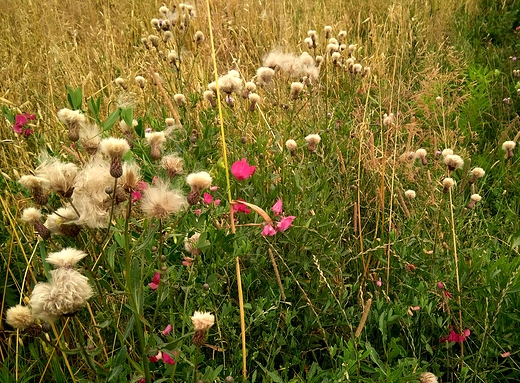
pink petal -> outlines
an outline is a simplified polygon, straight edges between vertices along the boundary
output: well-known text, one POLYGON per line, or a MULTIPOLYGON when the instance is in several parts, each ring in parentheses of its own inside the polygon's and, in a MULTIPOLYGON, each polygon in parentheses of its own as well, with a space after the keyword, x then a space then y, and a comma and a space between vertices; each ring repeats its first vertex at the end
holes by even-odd
POLYGON ((23 132, 23 133, 25 137, 29 137, 30 135, 34 133, 35 132, 31 129, 25 129, 23 132))
POLYGON ((276 230, 280 232, 282 232, 286 230, 292 225, 293 221, 296 217, 294 216, 290 216, 283 218, 277 225, 276 230))
POLYGON ((201 209, 196 209, 193 211, 196 216, 200 216, 201 212, 201 209))
POLYGON ((160 283, 160 278, 161 274, 158 272, 156 272, 153 277, 152 280, 153 283, 158 284, 160 283))
POLYGON ((243 158, 243 159, 232 164, 231 171, 233 175, 239 181, 247 179, 255 173, 256 167, 252 166, 247 163, 246 158, 243 158))
POLYGON ((160 360, 163 359, 163 355, 161 351, 159 350, 157 355, 153 356, 150 356, 149 358, 150 362, 155 363, 160 360))
POLYGON ((28 118, 26 119, 33 120, 36 118, 36 115, 32 114, 24 113, 24 115, 28 118))
MULTIPOLYGON (((234 204, 233 205, 233 211, 236 212, 242 212, 246 214, 248 214, 252 211, 247 207, 247 205, 240 203, 236 203, 234 204)), ((238 199, 237 202, 243 201, 244 200, 238 199)))
POLYGON ((158 288, 158 284, 156 284, 152 282, 153 283, 149 283, 148 285, 152 290, 156 290, 158 288))
POLYGON ((164 352, 163 355, 163 361, 168 364, 172 365, 176 363, 175 362, 174 360, 168 353, 164 352))
POLYGON ((511 352, 507 351, 508 352, 505 352, 499 355, 503 358, 506 358, 510 356, 511 352))
POLYGON ((268 224, 266 224, 263 229, 261 234, 264 236, 274 236, 276 233, 275 229, 270 225, 268 224))
POLYGON ((218 186, 211 186, 210 189, 210 191, 217 191, 218 190, 218 186))
POLYGON ((220 204, 221 200, 219 199, 215 199, 214 202, 215 206, 218 206, 220 204))
POLYGON ((281 199, 277 199, 279 200, 273 205, 274 206, 270 209, 274 212, 275 216, 280 216, 282 213, 282 201, 281 199))
POLYGON ((23 125, 21 125, 17 123, 13 126, 13 130, 15 133, 22 134, 23 132, 23 125))
POLYGON ((211 194, 207 193, 204 193, 203 196, 204 203, 209 204, 211 204, 213 202, 213 198, 211 194))
POLYGON ((137 185, 136 190, 141 191, 143 191, 147 189, 148 188, 148 184, 144 181, 139 181, 137 185))
POLYGON ((168 324, 165 329, 161 332, 164 335, 169 335, 172 330, 172 325, 170 324, 168 324))
POLYGON ((141 199, 142 199, 142 194, 138 191, 136 190, 131 193, 132 201, 134 203, 141 199))
POLYGON ((25 115, 21 114, 19 115, 17 115, 15 119, 17 125, 25 125, 28 121, 27 117, 25 115))

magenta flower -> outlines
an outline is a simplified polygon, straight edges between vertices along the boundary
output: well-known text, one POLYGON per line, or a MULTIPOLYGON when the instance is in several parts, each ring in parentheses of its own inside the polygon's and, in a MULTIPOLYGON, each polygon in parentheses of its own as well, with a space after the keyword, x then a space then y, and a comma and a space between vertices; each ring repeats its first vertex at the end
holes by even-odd
POLYGON ((161 351, 159 350, 157 354, 157 355, 149 357, 149 361, 153 363, 157 363, 158 361, 163 359, 163 355, 161 351))
POLYGON ((166 352, 164 352, 162 356, 164 357, 162 358, 164 362, 171 365, 175 364, 175 360, 166 352))
POLYGON ((440 340, 441 344, 443 342, 450 342, 461 343, 465 341, 469 336, 471 332, 469 329, 463 330, 465 331, 461 334, 457 334, 454 330, 452 326, 451 329, 450 333, 446 337, 442 337, 440 340))
MULTIPOLYGON (((233 207, 233 212, 242 212, 246 214, 249 214, 251 211, 245 204, 241 203, 234 203, 232 209, 233 207)), ((237 202, 243 201, 244 202, 246 202, 238 198, 237 202)))
POLYGON ((280 222, 277 224, 276 229, 277 231, 282 232, 286 230, 291 226, 293 221, 296 217, 294 216, 287 216, 289 217, 282 218, 280 222))
POLYGON ((211 204, 213 201, 213 197, 212 195, 208 193, 204 193, 203 196, 203 200, 205 204, 211 204))
POLYGON ((210 191, 214 191, 218 190, 218 186, 214 185, 216 186, 212 186, 210 187, 210 191))
POLYGON ((160 281, 160 273, 158 272, 157 271, 152 279, 152 282, 147 285, 153 290, 155 290, 158 288, 160 281))
POLYGON ((136 190, 131 193, 132 201, 133 204, 141 199, 142 199, 142 195, 140 191, 139 191, 136 190))
POLYGON ((17 115, 15 118, 15 124, 13 125, 13 129, 15 133, 22 134, 27 137, 31 135, 34 131, 31 129, 23 127, 28 123, 29 120, 33 120, 37 117, 34 115, 25 113, 23 114, 17 115))
POLYGON ((383 286, 382 285, 382 281, 380 277, 377 282, 376 280, 376 285, 379 287, 383 286))
POLYGON ((261 234, 264 236, 274 236, 276 233, 276 231, 270 224, 266 224, 263 229, 261 234))
POLYGON ((279 200, 273 205, 274 206, 270 209, 274 212, 275 216, 280 216, 282 213, 282 201, 281 199, 277 199, 279 200))
POLYGON ((196 216, 200 216, 201 212, 201 209, 196 209, 193 211, 196 216))
POLYGON ((255 173, 256 167, 252 166, 247 163, 246 158, 241 158, 243 159, 232 164, 231 171, 232 173, 235 178, 240 181, 247 179, 255 173))
POLYGON ((170 324, 168 324, 164 330, 160 332, 164 335, 169 335, 172 330, 172 325, 170 324))

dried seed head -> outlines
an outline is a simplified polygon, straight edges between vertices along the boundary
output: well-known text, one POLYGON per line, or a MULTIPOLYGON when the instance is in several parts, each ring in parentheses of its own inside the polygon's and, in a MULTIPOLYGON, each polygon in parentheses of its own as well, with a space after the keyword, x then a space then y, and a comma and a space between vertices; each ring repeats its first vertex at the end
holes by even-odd
POLYGON ((174 97, 174 101, 177 103, 178 107, 184 107, 186 104, 186 97, 182 94, 175 94, 174 97))
POLYGON ((414 199, 416 196, 416 192, 413 190, 406 190, 404 194, 405 194, 405 196, 409 199, 414 199))
POLYGON ((295 100, 299 98, 300 93, 303 89, 304 85, 300 82, 293 82, 291 85, 291 98, 295 100))
POLYGON ((162 166, 165 170, 169 178, 173 178, 177 175, 182 174, 183 170, 183 159, 174 154, 172 155, 167 155, 162 157, 161 164, 162 166))
POLYGON ((145 87, 146 81, 144 77, 142 76, 136 76, 135 79, 135 81, 139 86, 142 90, 145 87))
POLYGON ((34 319, 32 314, 30 308, 21 305, 17 305, 10 308, 6 311, 6 322, 12 327, 19 330, 24 330, 26 329, 35 323, 35 319, 34 319))
POLYGON ((438 379, 437 378, 433 373, 429 372, 423 372, 425 373, 421 374, 420 383, 438 383, 438 379))
POLYGON ((445 156, 443 160, 446 165, 450 171, 451 171, 462 168, 464 162, 462 158, 460 156, 451 154, 453 155, 449 155, 445 156))
POLYGON ((321 139, 321 137, 317 134, 311 134, 307 136, 306 135, 305 140, 308 144, 308 150, 312 153, 314 152, 315 148, 316 145, 320 143, 321 139))
POLYGON ((196 232, 191 237, 187 237, 185 238, 184 243, 185 250, 193 256, 195 256, 201 254, 201 250, 197 248, 197 245, 200 237, 200 233, 196 232))
POLYGON ((456 184, 454 180, 452 178, 448 177, 447 177, 442 180, 443 187, 443 192, 446 193, 456 184))
POLYGON ((116 84, 122 88, 126 90, 127 88, 127 87, 123 78, 121 77, 119 77, 115 79, 115 84, 116 84))
POLYGON ((200 44, 204 41, 205 37, 202 31, 196 31, 193 37, 193 41, 198 45, 200 44))
POLYGON ((50 253, 47 258, 47 262, 55 266, 63 268, 70 268, 74 266, 78 262, 82 259, 88 255, 84 252, 73 248, 66 248, 58 252, 50 253))
POLYGON ((258 85, 264 86, 269 85, 272 81, 274 77, 275 72, 274 69, 266 67, 262 67, 257 69, 257 81, 258 85))
POLYGON ((195 311, 193 316, 191 318, 195 331, 201 331, 206 332, 214 325, 215 319, 214 315, 208 312, 203 312, 195 311))

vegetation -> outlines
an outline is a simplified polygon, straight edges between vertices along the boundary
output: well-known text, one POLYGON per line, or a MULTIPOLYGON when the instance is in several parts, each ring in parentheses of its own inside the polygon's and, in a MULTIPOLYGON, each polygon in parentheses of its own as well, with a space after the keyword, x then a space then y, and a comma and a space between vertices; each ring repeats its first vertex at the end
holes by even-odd
POLYGON ((1 167, 0 275, 3 282, 0 309, 1 382, 232 382, 514 382, 519 380, 520 232, 520 191, 516 143, 520 136, 520 12, 513 1, 430 1, 310 2, 196 1, 187 5, 157 2, 52 0, 47 2, 5 0, 0 12, 3 28, 0 46, 1 167))

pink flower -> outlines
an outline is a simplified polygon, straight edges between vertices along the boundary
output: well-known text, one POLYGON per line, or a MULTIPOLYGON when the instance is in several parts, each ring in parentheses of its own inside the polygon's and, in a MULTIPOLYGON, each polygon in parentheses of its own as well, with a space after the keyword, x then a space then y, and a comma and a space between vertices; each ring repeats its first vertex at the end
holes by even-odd
POLYGON ((184 266, 188 267, 192 266, 194 259, 189 257, 184 257, 182 262, 181 262, 184 266))
POLYGON ((196 216, 200 216, 201 212, 201 209, 196 209, 193 211, 196 216))
POLYGON ((444 296, 450 299, 453 297, 451 293, 449 291, 445 290, 444 289, 443 294, 444 296))
POLYGON ((279 200, 273 205, 274 206, 270 209, 274 212, 275 216, 280 216, 282 213, 282 201, 281 199, 277 199, 279 200))
POLYGON ((158 288, 160 281, 160 273, 158 272, 157 271, 152 279, 152 282, 147 285, 153 290, 155 290, 158 288))
POLYGON ((29 137, 30 135, 34 133, 35 132, 31 129, 26 129, 23 131, 23 135, 26 137, 29 137))
POLYGON ((440 289, 444 289, 445 286, 443 282, 438 282, 437 284, 437 288, 440 289))
POLYGON ((143 191, 147 189, 148 188, 148 184, 144 181, 139 181, 137 184, 136 190, 141 191, 143 191))
POLYGON ((218 190, 218 186, 211 186, 210 189, 210 191, 217 191, 218 190))
POLYGON ((132 201, 133 204, 141 199, 142 199, 142 195, 140 191, 139 191, 136 190, 131 193, 132 201))
POLYGON ((140 378, 142 379, 139 379, 137 383, 146 383, 146 379, 144 378, 140 378))
POLYGON ((204 193, 203 196, 204 203, 209 204, 211 204, 213 201, 213 197, 212 195, 208 193, 204 193))
POLYGON ((28 128, 24 128, 24 127, 28 122, 28 120, 34 120, 37 116, 25 113, 23 114, 17 115, 15 118, 15 124, 13 125, 13 129, 15 133, 22 134, 27 137, 31 135, 31 134, 35 132, 33 130, 28 128))
POLYGON ((469 329, 463 330, 465 331, 461 334, 457 334, 454 330, 451 326, 451 330, 448 336, 440 338, 440 342, 450 342, 461 343, 465 341, 470 334, 471 333, 469 329))
MULTIPOLYGON (((247 207, 247 205, 240 203, 237 203, 233 204, 233 212, 242 212, 246 214, 248 214, 252 211, 247 207)), ((237 202, 243 201, 244 200, 238 199, 237 202)))
POLYGON ((21 115, 17 115, 15 119, 15 124, 23 126, 24 125, 28 122, 28 117, 23 114, 19 114, 21 115))
POLYGON ((269 224, 266 224, 263 229, 261 234, 264 236, 274 236, 276 233, 275 229, 269 224))
POLYGON ((157 363, 159 360, 163 359, 163 355, 161 351, 159 350, 157 355, 149 357, 149 361, 153 363, 157 363))
POLYGON ((218 206, 220 204, 221 200, 219 199, 215 199, 214 202, 215 206, 218 206))
POLYGON ((253 175, 255 173, 256 167, 252 166, 247 163, 246 158, 243 158, 243 159, 232 164, 231 171, 233 175, 237 180, 241 181, 246 179, 253 175))
POLYGON ((170 324, 168 324, 165 329, 161 332, 164 335, 169 335, 172 330, 172 325, 170 324))
POLYGON ((282 232, 286 230, 291 226, 293 221, 296 217, 294 216, 287 216, 289 217, 282 218, 280 222, 277 224, 276 229, 277 231, 282 232))
POLYGON ((376 286, 381 287, 382 285, 382 281, 380 277, 377 282, 376 280, 376 286))
POLYGON ((164 352, 163 355, 163 361, 168 364, 172 365, 175 364, 175 360, 166 352, 164 352))
POLYGON ((507 351, 508 352, 505 352, 499 355, 503 358, 506 358, 510 356, 511 352, 507 351))

